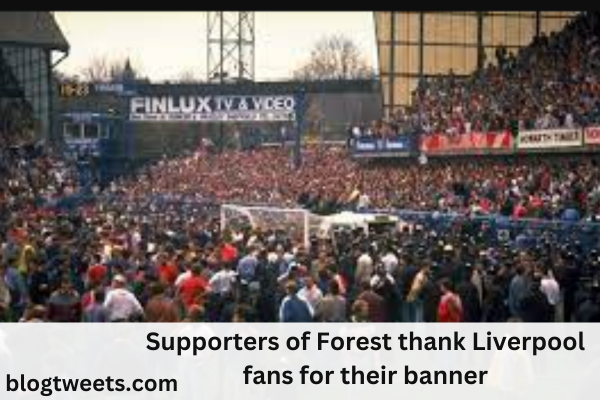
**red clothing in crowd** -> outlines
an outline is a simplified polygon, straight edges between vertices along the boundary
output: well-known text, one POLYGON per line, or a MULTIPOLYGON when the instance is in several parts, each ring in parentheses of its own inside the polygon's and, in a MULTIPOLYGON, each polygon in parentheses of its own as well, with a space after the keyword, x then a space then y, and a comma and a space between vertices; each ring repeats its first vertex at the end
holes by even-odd
POLYGON ((586 206, 588 203, 588 193, 584 192, 581 192, 579 196, 579 202, 583 205, 581 206, 586 206))
POLYGON ((179 274, 179 271, 176 265, 167 262, 159 266, 159 276, 160 282, 164 284, 169 286, 173 286, 179 274))
POLYGON ((532 195, 530 198, 530 204, 533 209, 539 209, 543 207, 543 202, 541 198, 537 195, 532 195))
POLYGON ((223 262, 232 262, 237 259, 238 255, 238 251, 237 250, 234 246, 228 243, 227 243, 222 247, 221 252, 221 258, 223 262))
POLYGON ((23 228, 16 228, 9 232, 9 237, 10 237, 18 243, 22 243, 27 237, 27 231, 23 228))
POLYGON ((208 286, 208 282, 204 277, 200 276, 195 276, 193 275, 188 278, 184 280, 181 284, 179 288, 180 297, 186 308, 188 308, 195 304, 197 305, 201 305, 201 301, 200 296, 207 291, 208 286))
POLYGON ((519 204, 515 206, 513 213, 513 217, 516 218, 522 218, 526 216, 527 214, 527 210, 525 206, 521 204, 519 204))
POLYGON ((491 213, 493 204, 492 203, 488 198, 484 197, 480 199, 479 205, 480 207, 482 212, 488 214, 486 213, 491 213))
POLYGON ((458 295, 454 294, 450 292, 445 293, 440 300, 438 308, 438 322, 461 322, 463 318, 463 312, 462 303, 458 295))
POLYGON ((87 273, 87 277, 88 281, 91 285, 104 283, 107 277, 108 273, 108 268, 104 265, 100 264, 96 264, 89 267, 87 273))
POLYGON ((82 310, 86 310, 89 306, 93 304, 95 301, 94 291, 88 291, 82 296, 81 303, 82 310))
POLYGON ((548 191, 550 187, 551 181, 552 179, 550 174, 546 171, 545 171, 541 178, 540 182, 540 186, 541 190, 546 191, 548 191))

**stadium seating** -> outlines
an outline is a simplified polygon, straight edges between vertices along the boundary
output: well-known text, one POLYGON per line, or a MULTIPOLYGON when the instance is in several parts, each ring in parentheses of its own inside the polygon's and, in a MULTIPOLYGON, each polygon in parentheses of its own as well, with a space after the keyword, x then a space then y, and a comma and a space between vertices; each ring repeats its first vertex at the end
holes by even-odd
POLYGON ((560 32, 538 37, 528 46, 515 53, 498 52, 498 58, 482 69, 467 77, 446 76, 425 78, 413 93, 413 105, 397 112, 395 116, 395 123, 403 132, 444 133, 492 132, 513 129, 541 129, 578 126, 586 126, 600 121, 600 66, 599 62, 600 48, 600 14, 596 12, 585 12, 580 14, 560 32))

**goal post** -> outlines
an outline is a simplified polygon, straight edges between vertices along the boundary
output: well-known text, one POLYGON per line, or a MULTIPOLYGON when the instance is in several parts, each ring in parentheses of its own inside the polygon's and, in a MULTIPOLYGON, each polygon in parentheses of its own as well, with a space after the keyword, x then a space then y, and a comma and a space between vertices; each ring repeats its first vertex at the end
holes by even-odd
POLYGON ((238 231, 248 227, 255 229, 276 231, 280 230, 289 234, 291 239, 297 243, 301 243, 308 247, 310 243, 311 232, 315 232, 315 227, 318 229, 320 218, 301 208, 288 208, 264 206, 249 206, 230 204, 223 204, 220 210, 220 222, 222 231, 238 231))

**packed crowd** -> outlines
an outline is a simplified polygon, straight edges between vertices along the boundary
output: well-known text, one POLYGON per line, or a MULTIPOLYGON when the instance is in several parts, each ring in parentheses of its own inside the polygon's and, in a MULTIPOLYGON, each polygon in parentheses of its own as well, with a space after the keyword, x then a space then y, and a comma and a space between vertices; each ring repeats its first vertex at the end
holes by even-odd
MULTIPOLYGON (((63 161, 38 142, 33 134, 33 119, 31 106, 20 98, 1 98, 0 103, 0 238, 3 256, 0 262, 3 271, 7 261, 6 256, 14 250, 29 252, 29 247, 18 245, 30 226, 31 221, 53 217, 46 212, 47 208, 58 205, 63 199, 77 192, 78 188, 75 172, 63 161)), ((9 293, 4 285, 12 287, 19 282, 18 275, 8 273, 1 273, 0 285, 0 314, 6 312, 9 293)))
POLYGON ((488 132, 580 127, 600 122, 600 65, 598 56, 600 51, 600 12, 584 12, 568 23, 563 30, 535 38, 532 43, 515 53, 509 52, 503 47, 497 48, 494 61, 467 77, 455 76, 451 70, 448 76, 425 77, 413 93, 412 106, 399 109, 391 119, 364 127, 356 126, 353 131, 355 137, 386 137, 391 134, 434 133, 459 134, 473 132, 488 132))
MULTIPOLYGON (((594 224, 600 216, 600 172, 597 155, 531 157, 508 159, 433 160, 424 165, 403 161, 354 163, 342 147, 305 146, 302 167, 294 170, 289 152, 284 146, 217 153, 201 150, 191 156, 161 161, 131 177, 116 180, 86 204, 64 202, 81 192, 76 169, 33 140, 30 110, 25 101, 4 100, 0 106, 0 321, 102 322, 249 321, 273 322, 410 321, 472 322, 485 321, 600 321, 600 228, 594 224), (289 231, 247 224, 224 230, 219 223, 220 203, 256 203, 280 207, 302 207, 321 214, 350 209, 433 211, 432 218, 379 230, 339 229, 326 236, 312 235, 308 244, 292 236, 289 231), (473 218, 483 215, 586 223, 535 230, 525 226, 501 235, 489 220, 473 218), (461 217, 448 220, 440 216, 447 213, 461 217)), ((588 13, 569 24, 563 33, 541 38, 515 56, 499 55, 498 63, 459 83, 457 77, 430 81, 419 89, 422 121, 429 131, 470 129, 503 130, 516 121, 525 128, 585 124, 598 113, 597 51, 598 14, 588 13)), ((375 124, 370 135, 396 135, 400 125, 375 124)))
POLYGON ((497 53, 497 65, 489 67, 469 78, 465 84, 454 85, 451 78, 447 81, 440 80, 437 84, 425 88, 417 94, 424 110, 424 119, 430 130, 446 130, 454 125, 456 130, 492 131, 512 129, 515 125, 520 129, 547 129, 561 127, 586 126, 600 119, 600 67, 595 56, 600 49, 600 13, 590 12, 581 15, 568 24, 561 32, 536 38, 531 45, 520 50, 517 55, 507 55, 505 51, 497 53), (429 97, 438 89, 447 95, 447 101, 442 94, 429 97), (445 127, 441 121, 446 117, 450 124, 445 127), (445 110, 451 114, 445 115, 439 110, 445 110))
POLYGON ((518 216, 563 216, 574 219, 598 213, 598 178, 594 160, 574 157, 551 161, 486 161, 473 166, 465 162, 400 168, 383 165, 359 167, 349 161, 341 148, 307 148, 304 167, 292 172, 285 148, 246 151, 205 154, 160 163, 134 179, 117 181, 91 204, 71 209, 58 207, 52 202, 35 202, 36 194, 61 188, 63 196, 70 180, 55 169, 61 163, 36 165, 49 159, 41 154, 38 158, 17 155, 7 175, 18 182, 2 186, 2 256, 0 266, 0 318, 4 320, 41 321, 399 321, 505 321, 510 318, 528 321, 572 320, 583 321, 598 320, 600 309, 598 238, 583 246, 577 237, 548 232, 544 234, 525 232, 497 243, 486 225, 464 218, 443 230, 423 223, 384 232, 336 231, 332 238, 311 237, 311 246, 293 240, 287 232, 244 227, 234 231, 220 230, 218 203, 256 201, 285 205, 331 202, 347 206, 357 188, 375 204, 406 205, 414 208, 480 212, 498 212, 518 216), (25 178, 31 169, 36 179, 25 178))
POLYGON ((330 238, 313 236, 309 247, 291 240, 285 232, 245 228, 234 231, 221 231, 213 209, 200 207, 186 210, 166 203, 116 201, 70 213, 55 213, 52 218, 30 216, 14 222, 7 236, 0 266, 0 309, 3 320, 70 322, 148 321, 155 322, 194 321, 328 321, 505 321, 510 318, 528 321, 600 321, 599 261, 598 243, 584 249, 576 239, 559 233, 529 234, 523 233, 493 247, 488 226, 463 220, 444 230, 418 224, 385 231, 339 230, 330 238), (533 244, 521 245, 534 239, 533 244))
POLYGON ((61 157, 37 140, 34 135, 32 112, 30 105, 22 100, 0 100, 0 115, 2 123, 0 127, 0 207, 4 221, 9 214, 17 215, 22 212, 26 212, 36 206, 57 201, 78 191, 77 174, 61 157))
POLYGON ((194 156, 165 161, 146 170, 138 180, 117 183, 114 189, 133 202, 152 194, 168 193, 180 197, 224 203, 262 204, 289 207, 299 204, 318 212, 330 212, 356 207, 380 209, 403 209, 460 213, 466 215, 497 214, 519 218, 527 217, 548 219, 595 220, 600 216, 600 177, 595 156, 554 156, 513 159, 480 159, 476 164, 470 160, 433 160, 426 165, 411 163, 399 167, 395 162, 385 163, 358 164, 351 160, 341 147, 305 147, 303 154, 303 166, 297 170, 292 167, 288 150, 277 148, 265 148, 244 152, 231 151, 216 155, 198 153, 194 156))

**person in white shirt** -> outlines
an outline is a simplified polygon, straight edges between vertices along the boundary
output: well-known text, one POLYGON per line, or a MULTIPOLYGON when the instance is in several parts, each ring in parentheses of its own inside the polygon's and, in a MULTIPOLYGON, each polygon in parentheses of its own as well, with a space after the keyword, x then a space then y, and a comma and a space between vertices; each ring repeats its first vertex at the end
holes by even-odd
POLYGON ((137 254, 140 250, 140 245, 142 241, 142 239, 141 232, 136 228, 132 234, 131 237, 131 247, 133 252, 137 254))
POLYGON ((132 321, 143 316, 143 309, 134 294, 129 291, 126 287, 126 280, 124 276, 120 275, 116 275, 113 279, 112 289, 107 294, 104 304, 108 311, 109 319, 112 322, 121 322, 132 321))
POLYGON ((546 296, 549 304, 556 308, 560 302, 561 298, 560 287, 558 283, 555 279, 551 270, 546 267, 542 267, 542 271, 543 273, 540 284, 540 289, 546 296))
POLYGON ((573 116, 571 113, 567 113, 564 119, 564 127, 567 128, 571 129, 575 128, 575 124, 573 116))
POLYGON ((373 274, 374 270, 373 260, 371 256, 365 251, 357 260, 357 266, 355 276, 355 282, 362 282, 368 280, 370 280, 373 274))
POLYGON ((472 125, 470 121, 466 121, 464 124, 464 127, 465 133, 470 134, 472 130, 472 125))
POLYGON ((222 269, 213 275, 209 281, 209 286, 211 291, 223 295, 229 293, 232 291, 234 284, 237 278, 237 273, 231 269, 229 265, 225 264, 222 269))
POLYGON ((388 250, 386 254, 381 258, 381 262, 384 267, 386 272, 390 275, 393 276, 398 276, 398 270, 399 262, 397 256, 390 250, 388 250))
POLYGON ((322 300, 323 296, 322 292, 319 288, 315 283, 313 277, 307 277, 305 281, 305 285, 298 293, 298 297, 304 300, 311 306, 313 310, 316 309, 318 303, 322 300))

